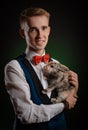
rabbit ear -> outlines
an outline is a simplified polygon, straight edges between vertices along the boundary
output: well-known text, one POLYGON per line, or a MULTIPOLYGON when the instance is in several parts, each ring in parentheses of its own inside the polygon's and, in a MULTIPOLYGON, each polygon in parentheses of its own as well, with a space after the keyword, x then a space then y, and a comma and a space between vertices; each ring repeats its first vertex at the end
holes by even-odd
POLYGON ((70 69, 68 67, 62 64, 61 65, 60 67, 61 71, 68 71, 70 69))

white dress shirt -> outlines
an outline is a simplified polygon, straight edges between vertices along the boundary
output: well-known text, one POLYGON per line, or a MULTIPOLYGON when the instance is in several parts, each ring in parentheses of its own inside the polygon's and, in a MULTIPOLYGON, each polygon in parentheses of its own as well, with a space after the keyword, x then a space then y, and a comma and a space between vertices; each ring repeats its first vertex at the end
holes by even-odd
MULTIPOLYGON (((11 60, 5 67, 5 83, 7 91, 10 96, 11 101, 14 108, 15 113, 18 117, 22 123, 27 124, 32 123, 36 123, 48 121, 53 117, 58 114, 62 112, 64 108, 64 104, 62 103, 53 104, 49 105, 43 105, 45 104, 38 105, 34 104, 32 100, 31 99, 30 87, 25 78, 24 73, 17 60, 11 60)), ((42 62, 37 65, 36 66, 31 63, 32 56, 36 55, 35 54, 35 53, 29 50, 27 50, 26 53, 26 57, 29 62, 30 62, 38 76, 44 88, 47 88, 48 86, 47 82, 44 78, 41 70, 42 68, 45 64, 42 62)), ((52 93, 48 93, 49 98, 50 96, 50 94, 52 93)))

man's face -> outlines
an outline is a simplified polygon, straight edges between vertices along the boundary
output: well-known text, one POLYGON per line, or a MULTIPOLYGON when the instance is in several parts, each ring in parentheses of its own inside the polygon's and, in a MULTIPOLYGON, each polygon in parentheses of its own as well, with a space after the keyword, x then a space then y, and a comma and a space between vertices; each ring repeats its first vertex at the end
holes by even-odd
POLYGON ((39 51, 44 50, 45 46, 46 47, 48 41, 48 37, 50 33, 49 21, 47 17, 45 16, 32 16, 34 17, 29 17, 28 20, 27 24, 26 22, 26 27, 24 31, 25 37, 27 44, 28 47, 36 51, 39 51))

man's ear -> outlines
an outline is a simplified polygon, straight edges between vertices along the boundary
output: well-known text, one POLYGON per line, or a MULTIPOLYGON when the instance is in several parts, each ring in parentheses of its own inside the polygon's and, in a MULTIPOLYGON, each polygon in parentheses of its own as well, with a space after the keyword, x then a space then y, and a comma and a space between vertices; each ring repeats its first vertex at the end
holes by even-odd
POLYGON ((50 36, 51 29, 50 25, 49 28, 47 29, 49 29, 48 33, 50 36))
POLYGON ((24 30, 23 29, 19 29, 20 36, 24 39, 25 37, 24 30))

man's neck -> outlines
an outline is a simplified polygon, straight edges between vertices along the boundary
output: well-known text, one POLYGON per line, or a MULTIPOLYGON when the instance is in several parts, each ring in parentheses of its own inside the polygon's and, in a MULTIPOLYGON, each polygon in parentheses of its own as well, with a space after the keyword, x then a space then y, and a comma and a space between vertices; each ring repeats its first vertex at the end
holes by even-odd
POLYGON ((36 50, 30 47, 29 50, 33 51, 38 54, 40 55, 44 55, 42 54, 46 51, 44 50, 36 50))

